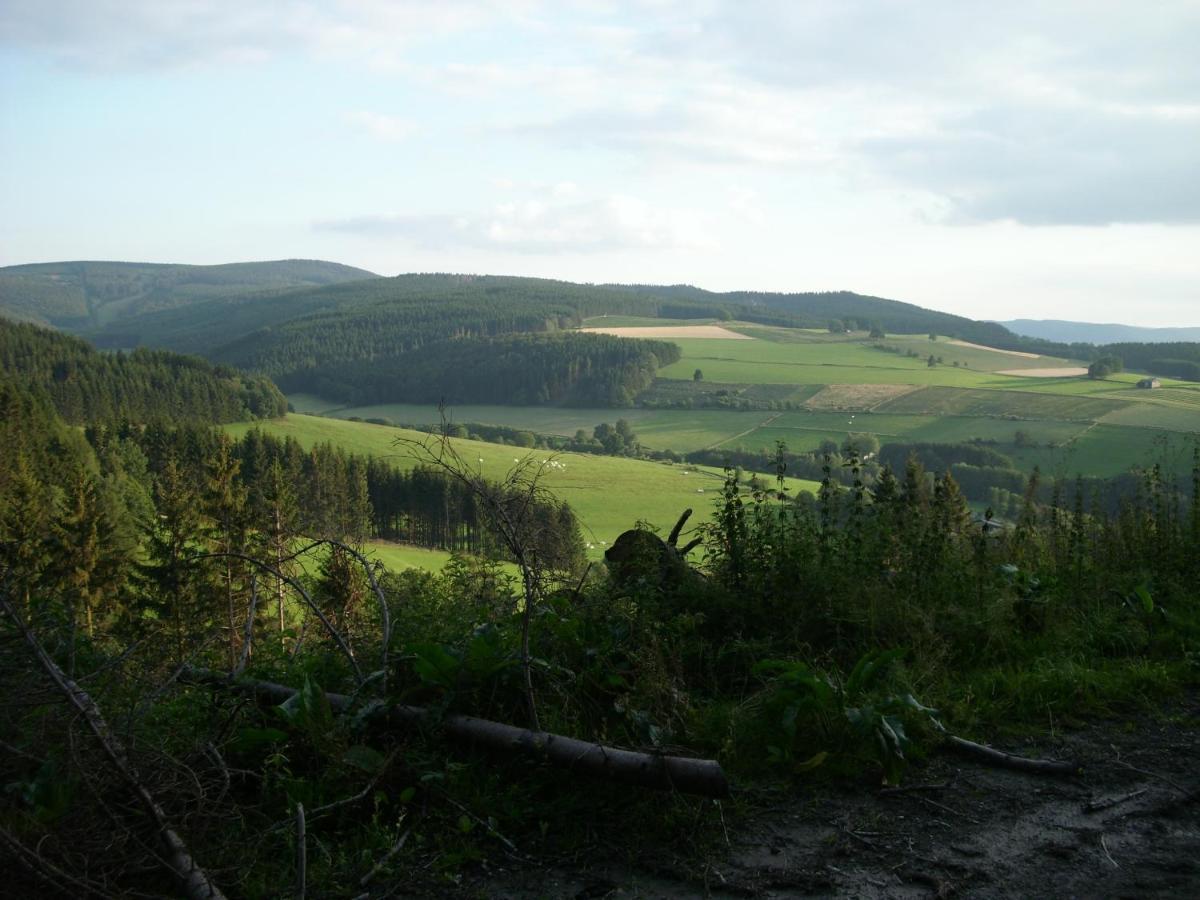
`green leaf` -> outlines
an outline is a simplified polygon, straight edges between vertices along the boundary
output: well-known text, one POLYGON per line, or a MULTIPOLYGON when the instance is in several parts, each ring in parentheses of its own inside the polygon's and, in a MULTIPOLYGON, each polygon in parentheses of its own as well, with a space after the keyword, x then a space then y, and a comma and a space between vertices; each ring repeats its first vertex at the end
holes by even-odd
POLYGON ((319 685, 306 675, 304 684, 299 693, 299 719, 315 738, 325 738, 332 730, 334 725, 332 711, 327 697, 319 685))
POLYGON ((286 733, 278 729, 272 728, 260 728, 247 726, 239 729, 231 745, 235 752, 246 753, 253 753, 261 748, 285 741, 287 737, 286 733))
POLYGON ((795 766, 795 772, 800 773, 810 771, 816 769, 825 762, 829 755, 828 751, 822 751, 815 754, 802 762, 798 762, 795 766))
POLYGON ((461 666, 459 659, 443 646, 431 643, 417 644, 412 649, 414 670, 420 679, 426 684, 449 690, 454 688, 457 682, 461 666))
POLYGON ((1135 594, 1141 602, 1142 607, 1145 613, 1149 614, 1153 613, 1155 604, 1151 594, 1149 590, 1145 584, 1139 584, 1134 590, 1135 594))
POLYGON ((380 753, 369 746, 358 744, 348 747, 342 758, 343 763, 371 774, 377 773, 382 767, 386 758, 380 753))

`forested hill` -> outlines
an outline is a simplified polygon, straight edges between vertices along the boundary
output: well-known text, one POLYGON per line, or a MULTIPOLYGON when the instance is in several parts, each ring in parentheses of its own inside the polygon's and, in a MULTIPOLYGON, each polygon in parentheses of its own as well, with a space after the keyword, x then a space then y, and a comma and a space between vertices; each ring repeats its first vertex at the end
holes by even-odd
POLYGON ((392 351, 399 340, 406 349, 449 337, 477 337, 516 332, 547 331, 576 326, 584 317, 608 313, 658 315, 661 299, 633 292, 623 297, 593 286, 535 278, 433 274, 413 274, 249 296, 220 298, 182 308, 143 315, 93 332, 97 345, 113 347, 144 345, 202 354, 241 365, 261 366, 276 373, 292 347, 303 346, 322 363, 352 355, 392 351))
POLYGON ((1006 349, 1022 347, 1026 340, 998 323, 979 321, 918 306, 910 303, 845 291, 786 293, 739 291, 717 293, 686 285, 660 286, 638 284, 629 286, 609 285, 611 289, 632 291, 652 295, 681 304, 690 303, 698 308, 716 307, 728 310, 730 318, 754 319, 766 316, 793 320, 787 324, 823 328, 839 322, 852 330, 878 327, 887 332, 911 334, 933 333, 956 337, 1006 349))
POLYGON ((353 401, 369 397, 438 399, 452 394, 458 402, 551 402, 562 400, 599 405, 621 404, 647 385, 657 367, 678 358, 674 345, 651 346, 628 340, 565 333, 591 315, 625 313, 652 316, 670 312, 670 302, 634 292, 618 293, 597 287, 542 279, 434 274, 365 280, 312 289, 216 300, 138 317, 97 332, 97 341, 108 346, 148 345, 204 354, 207 358, 271 376, 288 390, 320 392, 330 399, 353 401), (543 335, 539 340, 517 340, 519 335, 543 335))
POLYGON ((283 415, 287 403, 277 387, 265 377, 246 374, 196 358, 170 352, 141 349, 128 353, 100 353, 84 340, 25 323, 16 323, 0 319, 0 369, 9 388, 47 400, 67 423, 75 424, 121 420, 140 423, 159 419, 213 423, 220 423, 283 415))
POLYGON ((286 260, 204 266, 96 261, 79 261, 0 267, 0 316, 52 325, 70 330, 80 330, 107 325, 157 310, 170 309, 217 298, 322 285, 378 277, 368 271, 335 263, 311 260, 286 260))

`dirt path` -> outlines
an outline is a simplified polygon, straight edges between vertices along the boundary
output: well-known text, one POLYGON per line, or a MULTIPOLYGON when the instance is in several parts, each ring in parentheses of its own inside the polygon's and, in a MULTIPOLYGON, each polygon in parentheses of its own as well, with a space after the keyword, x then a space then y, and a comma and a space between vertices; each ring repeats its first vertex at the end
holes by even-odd
POLYGON ((698 862, 672 853, 670 848, 645 848, 635 861, 595 859, 572 867, 517 867, 463 887, 491 897, 674 897, 1033 898, 1158 898, 1200 896, 1200 704, 1195 696, 1172 722, 1105 723, 1039 743, 1007 747, 1014 752, 1073 759, 1081 763, 1083 775, 1064 781, 987 768, 940 754, 912 773, 904 791, 888 792, 865 787, 828 788, 781 797, 732 829, 724 851, 698 862))

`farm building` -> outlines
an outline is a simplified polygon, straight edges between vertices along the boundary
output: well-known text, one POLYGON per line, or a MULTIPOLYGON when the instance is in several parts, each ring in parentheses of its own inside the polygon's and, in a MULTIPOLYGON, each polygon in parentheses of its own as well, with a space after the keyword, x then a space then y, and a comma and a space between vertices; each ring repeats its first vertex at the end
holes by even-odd
POLYGON ((1145 389, 1153 389, 1161 387, 1161 381, 1157 378, 1150 377, 1139 380, 1136 385, 1138 388, 1145 389))

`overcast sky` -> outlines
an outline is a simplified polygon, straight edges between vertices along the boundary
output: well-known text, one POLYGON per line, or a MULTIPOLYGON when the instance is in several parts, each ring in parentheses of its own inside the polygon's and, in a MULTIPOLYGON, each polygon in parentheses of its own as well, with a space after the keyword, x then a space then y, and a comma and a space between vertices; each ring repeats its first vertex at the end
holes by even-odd
POLYGON ((295 257, 331 259, 381 272, 444 271, 536 275, 582 281, 690 282, 711 289, 856 290, 982 318, 1067 318, 1151 325, 1200 325, 1200 0, 986 2, 605 0, 0 0, 0 264, 85 258, 204 263, 295 257))

